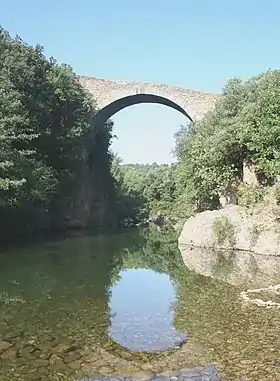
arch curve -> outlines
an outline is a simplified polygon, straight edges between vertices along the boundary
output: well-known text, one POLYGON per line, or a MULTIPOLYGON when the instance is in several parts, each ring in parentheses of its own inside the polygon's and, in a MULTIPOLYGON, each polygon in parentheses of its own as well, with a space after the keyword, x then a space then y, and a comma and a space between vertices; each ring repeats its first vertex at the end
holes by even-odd
POLYGON ((105 122, 118 112, 127 107, 143 103, 155 103, 167 106, 176 110, 188 118, 192 122, 194 121, 189 114, 180 106, 176 103, 164 97, 152 94, 146 94, 140 93, 142 94, 136 94, 117 99, 117 100, 112 102, 98 111, 95 117, 95 121, 98 123, 103 123, 105 122))

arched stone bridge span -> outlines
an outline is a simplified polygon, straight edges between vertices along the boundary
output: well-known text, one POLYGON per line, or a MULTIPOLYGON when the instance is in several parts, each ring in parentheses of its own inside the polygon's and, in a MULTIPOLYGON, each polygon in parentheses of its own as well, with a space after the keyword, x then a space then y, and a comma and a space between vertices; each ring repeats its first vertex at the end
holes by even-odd
MULTIPOLYGON (((100 109, 122 98, 139 94, 155 95, 166 99, 177 105, 189 115, 193 120, 200 120, 208 111, 212 109, 220 94, 205 93, 193 90, 185 89, 180 87, 161 84, 123 81, 112 80, 92 77, 79 76, 79 80, 82 86, 88 90, 93 96, 97 102, 97 107, 100 109)), ((145 101, 137 103, 146 103, 145 101)))

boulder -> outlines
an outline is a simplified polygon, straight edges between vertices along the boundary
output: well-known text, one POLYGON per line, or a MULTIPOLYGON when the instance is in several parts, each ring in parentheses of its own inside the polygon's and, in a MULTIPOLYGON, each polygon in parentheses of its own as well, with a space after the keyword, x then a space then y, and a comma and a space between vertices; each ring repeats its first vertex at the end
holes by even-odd
POLYGON ((182 252, 185 246, 191 246, 209 248, 242 250, 264 255, 269 255, 280 256, 280 234, 279 211, 269 207, 264 207, 256 213, 238 205, 229 205, 225 208, 219 210, 207 211, 199 213, 195 216, 189 218, 185 223, 179 238, 179 247, 182 252))

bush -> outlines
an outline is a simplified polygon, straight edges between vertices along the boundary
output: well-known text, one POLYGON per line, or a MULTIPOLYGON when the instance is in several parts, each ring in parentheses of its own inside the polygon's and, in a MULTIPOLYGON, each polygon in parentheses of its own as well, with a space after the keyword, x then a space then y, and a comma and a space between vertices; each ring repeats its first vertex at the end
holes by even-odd
POLYGON ((257 204, 262 202, 267 192, 267 188, 263 186, 259 185, 259 186, 255 185, 241 184, 238 188, 238 193, 237 191, 238 199, 238 203, 239 205, 247 208, 255 206, 257 204))
POLYGON ((217 245, 221 246, 222 245, 228 245, 231 247, 233 247, 235 243, 235 228, 229 217, 225 216, 222 216, 215 219, 212 227, 213 233, 216 239, 217 245))

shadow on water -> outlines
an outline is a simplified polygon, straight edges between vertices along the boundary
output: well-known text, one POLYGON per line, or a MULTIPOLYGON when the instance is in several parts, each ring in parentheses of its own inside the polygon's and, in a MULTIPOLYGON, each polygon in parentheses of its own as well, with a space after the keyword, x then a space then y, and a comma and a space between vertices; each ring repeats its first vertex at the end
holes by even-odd
MULTIPOLYGON (((70 380, 99 374, 173 370, 211 363, 217 366, 225 380, 277 380, 280 376, 280 369, 277 365, 280 345, 279 336, 279 309, 261 309, 253 305, 244 305, 238 296, 246 280, 256 269, 255 261, 232 253, 226 258, 201 251, 184 253, 185 266, 177 246, 176 236, 172 233, 151 230, 144 232, 133 231, 119 234, 69 237, 65 239, 6 251, 0 256, 0 381, 14 380, 70 380), (245 263, 249 266, 242 273, 243 281, 234 283, 233 279, 239 279, 245 263)), ((271 265, 267 261, 258 259, 258 280, 263 279, 261 274, 271 265)), ((271 279, 277 276, 276 271, 271 279)))

